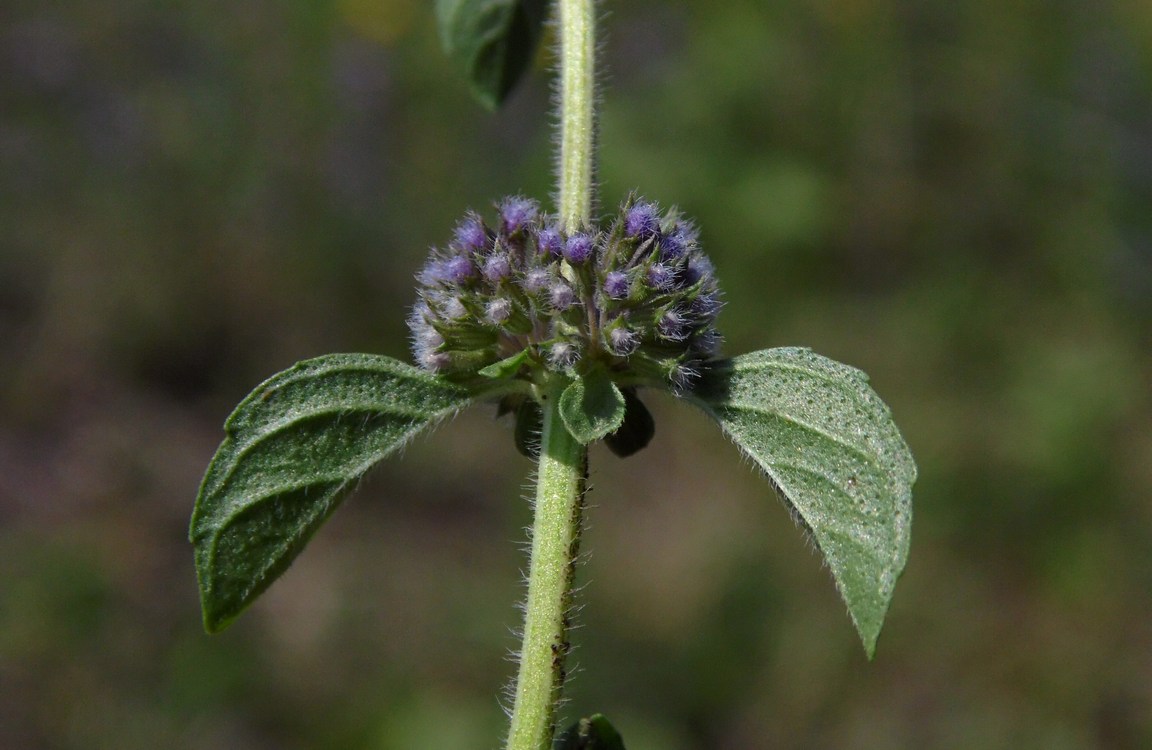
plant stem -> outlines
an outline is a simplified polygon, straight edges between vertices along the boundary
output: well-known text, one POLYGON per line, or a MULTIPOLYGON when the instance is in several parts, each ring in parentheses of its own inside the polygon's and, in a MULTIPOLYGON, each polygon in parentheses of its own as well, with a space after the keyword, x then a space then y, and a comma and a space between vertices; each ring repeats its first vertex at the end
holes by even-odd
POLYGON ((595 30, 594 0, 558 0, 560 43, 560 153, 558 183, 560 220, 564 231, 571 233, 590 224, 592 205, 595 134, 594 106, 595 30))
POLYGON ((559 700, 565 675, 565 661, 569 648, 567 635, 574 577, 580 539, 588 450, 570 435, 559 415, 559 396, 569 380, 562 376, 553 376, 544 395, 542 431, 523 638, 507 750, 550 750, 553 740, 556 707, 559 700))
MULTIPOLYGON (((577 554, 579 549, 587 467, 587 449, 570 435, 559 415, 559 398, 569 378, 554 374, 542 389, 543 418, 523 638, 506 750, 550 750, 553 741, 556 709, 562 690, 569 644, 567 635, 577 554)), ((557 0, 560 35, 560 147, 558 183, 560 220, 563 231, 571 233, 590 226, 593 193, 595 23, 594 0, 557 0)))

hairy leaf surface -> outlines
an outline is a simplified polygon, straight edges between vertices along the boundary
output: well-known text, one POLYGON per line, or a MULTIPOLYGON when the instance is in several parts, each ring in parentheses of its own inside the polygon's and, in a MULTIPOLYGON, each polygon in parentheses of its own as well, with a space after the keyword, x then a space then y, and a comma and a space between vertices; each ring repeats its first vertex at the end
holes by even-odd
POLYGON ((626 412, 626 403, 623 394, 603 369, 594 368, 590 372, 575 379, 560 395, 559 411, 565 425, 574 438, 583 445, 604 437, 622 426, 626 412))
POLYGON ((337 354, 304 361, 264 382, 240 403, 225 425, 226 436, 206 471, 192 517, 190 539, 194 544, 205 626, 211 633, 221 630, 263 591, 287 568, 305 544, 368 469, 434 422, 459 410, 473 399, 465 389, 388 357, 364 354, 337 354))
POLYGON ((914 461, 886 406, 870 387, 865 373, 801 348, 779 348, 739 356, 707 372, 692 397, 769 476, 824 555, 870 658, 891 600, 894 585, 904 566, 910 541, 911 489, 917 475, 914 461))
POLYGON ((490 109, 495 109, 503 101, 533 60, 549 6, 547 0, 437 0, 436 6, 441 39, 445 51, 465 74, 477 99, 490 109))

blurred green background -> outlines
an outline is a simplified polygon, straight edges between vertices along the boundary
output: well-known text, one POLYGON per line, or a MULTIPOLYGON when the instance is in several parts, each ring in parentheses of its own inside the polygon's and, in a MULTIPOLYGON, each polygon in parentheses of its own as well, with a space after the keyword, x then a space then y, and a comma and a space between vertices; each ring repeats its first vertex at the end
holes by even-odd
MULTIPOLYGON (((873 664, 868 664, 827 573, 763 481, 700 413, 653 395, 659 433, 651 447, 627 462, 595 450, 582 610, 567 716, 607 711, 634 750, 739 750, 767 748, 1152 748, 1152 5, 1145 0, 797 0, 726 2, 606 2, 601 168, 603 205, 612 206, 634 188, 697 219, 728 296, 721 322, 731 353, 798 344, 869 371, 918 458, 913 547, 873 664)), ((335 351, 373 351, 404 358, 413 273, 466 209, 518 191, 548 199, 553 164, 548 55, 499 114, 484 114, 440 53, 429 3, 416 0, 39 0, 5 0, 0 22, 0 748, 472 749, 498 747, 521 587, 528 464, 489 409, 472 410, 377 469, 279 583, 223 636, 203 635, 186 526, 198 482, 232 406, 259 381, 299 359, 335 351)))

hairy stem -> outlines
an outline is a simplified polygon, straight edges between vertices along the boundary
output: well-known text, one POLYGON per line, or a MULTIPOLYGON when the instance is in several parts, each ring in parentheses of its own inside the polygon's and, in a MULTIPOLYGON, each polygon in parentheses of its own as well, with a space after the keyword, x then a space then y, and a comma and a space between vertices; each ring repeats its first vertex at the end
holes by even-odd
POLYGON ((590 224, 592 206, 595 135, 594 105, 595 31, 594 0, 558 0, 558 14, 560 45, 560 111, 559 208, 562 227, 567 232, 573 232, 590 224))
MULTIPOLYGON (((577 554, 579 547, 587 465, 587 449, 569 434, 559 414, 559 397, 569 379, 556 375, 542 389, 543 420, 523 638, 506 750, 551 750, 556 712, 563 685, 569 644, 567 635, 577 554)), ((594 156, 594 0, 557 0, 560 47, 560 102, 559 211, 562 228, 570 234, 591 224, 594 156)))
POLYGON ((552 745, 556 711, 565 675, 565 662, 569 647, 567 634, 574 576, 580 538, 588 451, 570 435, 560 418, 558 405, 560 394, 569 381, 565 377, 554 376, 544 395, 542 431, 523 638, 507 750, 548 750, 552 745))

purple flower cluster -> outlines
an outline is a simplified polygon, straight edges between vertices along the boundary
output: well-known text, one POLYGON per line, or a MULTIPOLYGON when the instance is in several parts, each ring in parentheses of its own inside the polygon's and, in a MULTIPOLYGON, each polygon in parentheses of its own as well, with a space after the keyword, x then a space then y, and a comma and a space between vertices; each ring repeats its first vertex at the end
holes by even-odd
POLYGON ((468 380, 488 365, 522 354, 516 376, 530 379, 541 369, 573 371, 595 361, 639 381, 689 389, 702 364, 718 355, 721 338, 713 324, 722 304, 712 265, 699 247, 696 229, 674 211, 661 212, 656 205, 636 198, 629 199, 603 229, 566 233, 530 199, 512 196, 499 204, 500 215, 495 230, 474 214, 467 215, 457 227, 447 248, 434 250, 419 276, 418 300, 409 319, 415 357, 421 368, 468 380))

